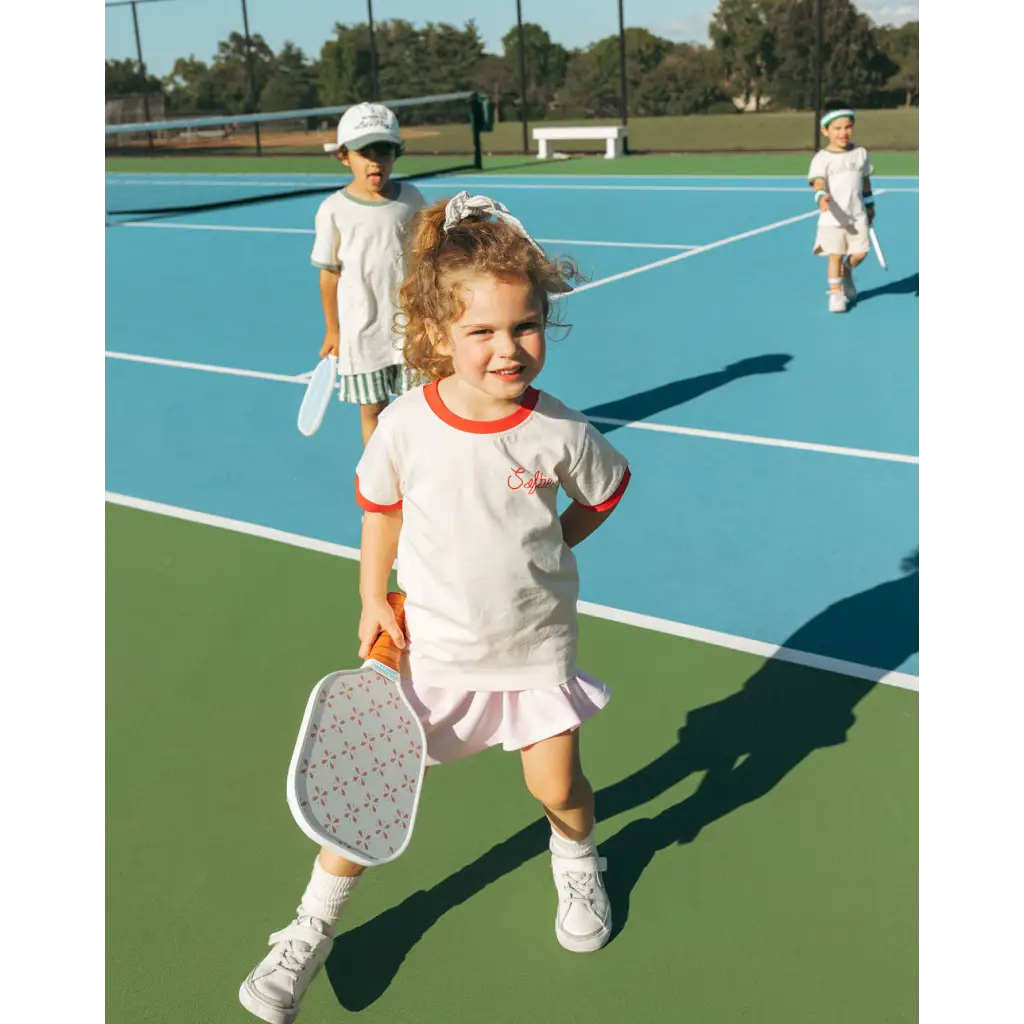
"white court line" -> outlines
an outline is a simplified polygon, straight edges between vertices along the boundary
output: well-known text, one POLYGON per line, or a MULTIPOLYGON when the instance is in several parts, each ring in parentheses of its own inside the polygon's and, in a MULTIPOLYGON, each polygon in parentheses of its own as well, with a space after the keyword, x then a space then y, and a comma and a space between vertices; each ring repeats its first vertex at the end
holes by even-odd
POLYGON ((599 416, 588 416, 589 421, 635 429, 669 433, 742 443, 817 452, 876 460, 919 465, 919 457, 910 455, 774 438, 637 421, 631 421, 599 416))
MULTIPOLYGON (((666 185, 662 186, 634 185, 550 184, 528 184, 524 183, 464 181, 460 180, 456 183, 464 187, 528 190, 614 191, 625 191, 714 192, 794 193, 806 193, 810 191, 809 185, 795 186, 713 186, 691 185, 666 185)), ((452 184, 435 181, 414 181, 418 189, 433 189, 450 188, 452 184)), ((918 193, 920 188, 893 187, 886 190, 892 192, 907 192, 918 193)), ((880 194, 880 190, 874 194, 880 194)))
MULTIPOLYGON (((191 223, 146 221, 120 222, 108 222, 107 226, 116 227, 162 229, 173 229, 242 232, 297 234, 314 235, 315 229, 232 225, 200 224, 191 223)), ((689 250, 699 248, 694 245, 636 242, 600 241, 590 240, 537 238, 541 244, 557 244, 622 248, 643 248, 677 250, 689 250)))
MULTIPOLYGON (((912 674, 882 669, 780 646, 716 631, 588 602, 580 601, 577 608, 581 614, 747 653, 762 657, 915 691, 919 691, 919 678, 912 674)), ((360 553, 357 549, 264 526, 106 491, 105 499, 108 503, 252 536, 355 561, 359 561, 360 553)))
MULTIPOLYGON (((676 262, 707 251, 817 216, 819 212, 815 209, 793 217, 778 221, 704 245, 688 247, 672 256, 603 278, 577 286, 570 297, 607 284, 676 262)), ((110 226, 136 228, 160 228, 177 229, 310 234, 314 233, 312 229, 284 228, 264 228, 236 225, 220 225, 188 224, 165 222, 131 222, 122 224, 115 223, 110 226)), ((543 244, 617 244, 613 243, 589 243, 581 241, 538 239, 543 244)), ((879 189, 876 194, 881 195, 889 190, 879 189)), ((625 243, 640 248, 642 243, 625 243)))
POLYGON ((811 218, 819 216, 819 211, 815 209, 793 217, 782 220, 735 235, 644 265, 578 286, 570 294, 574 296, 586 291, 688 258, 710 250, 811 218))
MULTIPOLYGON (((742 173, 720 174, 682 173, 672 174, 585 174, 517 172, 495 170, 487 172, 494 180, 509 179, 530 179, 562 181, 583 180, 692 180, 716 181, 745 180, 805 181, 802 174, 748 174, 742 173)), ((263 171, 246 172, 210 172, 218 179, 275 181, 280 180, 320 180, 328 182, 343 182, 337 173, 301 172, 282 172, 277 175, 263 171)), ((118 182, 137 180, 143 184, 151 180, 173 179, 185 181, 203 178, 199 173, 179 172, 149 172, 107 171, 105 176, 118 182)), ((474 170, 461 172, 453 171, 442 180, 456 181, 479 176, 481 172, 474 170)), ((873 175, 875 181, 890 180, 912 181, 920 179, 920 175, 890 175, 873 175)), ((399 172, 393 176, 393 180, 417 180, 399 172)))
POLYGON ((269 227, 240 225, 224 225, 166 222, 149 222, 135 221, 129 222, 107 221, 106 227, 129 228, 170 229, 217 231, 265 233, 314 235, 316 230, 305 228, 269 227))
POLYGON ((308 383, 308 374, 296 375, 288 375, 176 360, 105 350, 105 358, 211 373, 276 381, 290 383, 308 383))
MULTIPOLYGON (((648 185, 565 183, 531 183, 494 180, 490 181, 475 181, 452 177, 452 179, 412 180, 416 188, 450 190, 453 185, 484 189, 495 188, 525 190, 619 191, 742 192, 771 193, 807 193, 809 185, 778 186, 756 185, 648 185)), ((186 179, 176 180, 119 179, 111 184, 179 187, 183 185, 210 187, 289 188, 305 188, 317 183, 311 181, 263 180, 244 180, 186 179)), ((919 193, 919 188, 896 186, 887 191, 919 193)), ((338 189, 345 185, 338 182, 338 189)))
POLYGON ((695 245, 635 242, 599 241, 564 239, 538 238, 537 241, 543 244, 559 244, 585 246, 640 248, 687 250, 699 248, 695 245))
MULTIPOLYGON (((901 463, 918 464, 918 457, 909 455, 751 435, 664 424, 625 420, 599 416, 587 417, 593 422, 634 429, 773 447, 794 449, 835 455, 901 463)), ((219 366, 117 352, 107 350, 104 355, 108 358, 174 368, 298 384, 308 384, 312 370, 293 376, 239 368, 219 366)))

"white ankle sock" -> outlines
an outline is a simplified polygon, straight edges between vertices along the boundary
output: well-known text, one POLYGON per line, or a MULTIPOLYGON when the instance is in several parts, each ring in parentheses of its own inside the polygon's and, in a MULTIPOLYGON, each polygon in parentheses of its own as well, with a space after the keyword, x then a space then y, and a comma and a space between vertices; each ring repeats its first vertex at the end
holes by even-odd
POLYGON ((337 921, 352 891, 359 880, 359 876, 349 877, 336 876, 328 873, 316 859, 310 880, 302 897, 299 909, 299 916, 315 917, 333 926, 337 921))
POLYGON ((576 841, 566 838, 552 828, 552 832, 549 847, 552 853, 559 857, 570 858, 581 858, 596 854, 595 829, 592 829, 589 835, 581 841, 576 841))

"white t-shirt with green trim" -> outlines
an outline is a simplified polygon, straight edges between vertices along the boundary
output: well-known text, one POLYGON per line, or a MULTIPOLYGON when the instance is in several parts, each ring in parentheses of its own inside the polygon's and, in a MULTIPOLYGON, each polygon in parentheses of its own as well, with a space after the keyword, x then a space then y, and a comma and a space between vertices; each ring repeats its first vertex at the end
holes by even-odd
POLYGON ((559 487, 574 501, 597 510, 611 509, 619 501, 629 482, 628 462, 585 417, 544 392, 529 388, 517 412, 501 420, 482 423, 455 416, 444 404, 435 381, 397 398, 383 413, 356 469, 357 502, 368 512, 402 508, 403 520, 398 549, 398 580, 406 596, 410 672, 416 683, 473 691, 512 691, 555 688, 576 676, 578 579, 576 556, 564 542, 556 504, 559 487))
POLYGON ((339 372, 346 375, 367 373, 402 363, 401 340, 392 333, 393 318, 398 309, 398 292, 404 276, 404 252, 407 228, 414 214, 427 204, 417 188, 405 182, 391 182, 392 198, 371 203, 354 197, 345 188, 334 193, 321 204, 315 217, 315 238, 311 258, 313 266, 340 272, 337 295, 339 319, 339 372))
MULTIPOLYGON (((807 179, 811 182, 818 178, 824 179, 833 203, 852 221, 866 217, 866 210, 863 200, 863 180, 874 173, 867 150, 863 146, 855 145, 848 150, 841 152, 832 152, 826 149, 819 150, 812 159, 807 179)), ((819 216, 819 226, 837 227, 843 226, 832 212, 822 212, 819 216)))

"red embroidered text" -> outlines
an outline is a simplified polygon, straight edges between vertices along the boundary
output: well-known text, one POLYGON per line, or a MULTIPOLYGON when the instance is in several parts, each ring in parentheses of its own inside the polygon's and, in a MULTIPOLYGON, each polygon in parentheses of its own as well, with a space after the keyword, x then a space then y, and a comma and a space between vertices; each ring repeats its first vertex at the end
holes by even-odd
POLYGON ((530 476, 525 468, 520 467, 513 469, 507 480, 508 487, 513 490, 525 488, 530 495, 534 494, 538 489, 556 486, 556 482, 537 471, 530 476))

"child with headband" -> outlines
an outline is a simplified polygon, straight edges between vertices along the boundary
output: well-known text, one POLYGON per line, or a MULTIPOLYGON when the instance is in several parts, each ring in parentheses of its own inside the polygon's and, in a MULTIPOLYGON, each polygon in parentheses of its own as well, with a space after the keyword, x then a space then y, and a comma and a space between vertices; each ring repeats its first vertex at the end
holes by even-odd
MULTIPOLYGON (((611 935, 611 910, 601 875, 606 866, 595 845, 594 794, 580 764, 579 727, 608 703, 610 688, 577 668, 577 564, 571 550, 605 522, 622 497, 630 478, 627 461, 583 416, 532 385, 544 367, 552 296, 565 293, 576 276, 571 264, 552 261, 503 205, 465 192, 418 213, 399 307, 406 362, 431 382, 400 397, 383 412, 356 471, 356 495, 364 515, 360 569, 360 657, 366 657, 377 634, 386 631, 403 651, 402 686, 425 727, 428 766, 454 761, 496 745, 519 752, 527 788, 541 805, 552 827, 549 844, 557 900, 555 939, 566 950, 586 952, 601 948, 611 935), (409 636, 407 643, 386 600, 388 577, 397 554, 409 636), (560 516, 556 507, 559 488, 572 500, 560 516)), ((340 915, 364 868, 322 848, 292 924, 271 937, 272 951, 241 985, 240 1002, 269 1024, 291 1024, 305 990, 329 954, 340 915)))
POLYGON ((809 182, 815 193, 815 203, 821 209, 813 253, 828 256, 829 311, 835 313, 846 312, 849 304, 857 298, 852 272, 865 258, 870 248, 869 229, 875 214, 870 176, 874 171, 866 149, 852 142, 855 112, 840 103, 830 103, 820 122, 820 129, 828 144, 813 156, 809 171, 809 182))

